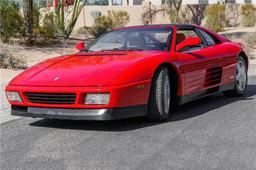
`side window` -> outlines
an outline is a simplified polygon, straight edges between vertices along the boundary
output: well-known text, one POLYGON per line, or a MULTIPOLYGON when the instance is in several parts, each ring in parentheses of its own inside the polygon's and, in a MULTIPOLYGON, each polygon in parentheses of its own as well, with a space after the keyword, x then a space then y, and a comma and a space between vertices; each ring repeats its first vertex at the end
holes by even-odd
POLYGON ((197 37, 201 39, 201 45, 194 47, 189 47, 183 50, 184 51, 188 51, 197 50, 201 48, 204 48, 205 47, 204 42, 203 40, 202 42, 202 38, 197 34, 198 33, 194 31, 196 30, 188 29, 190 30, 177 30, 176 39, 176 45, 180 43, 186 39, 186 38, 193 37, 197 37))
POLYGON ((214 40, 209 34, 204 31, 200 29, 197 30, 200 32, 200 33, 204 38, 206 42, 207 46, 212 46, 216 44, 214 40))
MULTIPOLYGON (((194 30, 177 30, 177 34, 180 35, 182 35, 182 33, 185 37, 185 39, 189 37, 199 37, 200 38, 194 30)), ((181 40, 177 39, 179 43, 179 41, 181 40)))

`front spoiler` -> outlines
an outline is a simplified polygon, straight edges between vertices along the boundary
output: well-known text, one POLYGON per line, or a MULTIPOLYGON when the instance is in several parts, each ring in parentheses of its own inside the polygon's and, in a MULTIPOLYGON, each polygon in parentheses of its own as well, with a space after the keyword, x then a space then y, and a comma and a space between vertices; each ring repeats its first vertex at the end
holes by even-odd
POLYGON ((99 109, 74 109, 52 108, 30 107, 12 106, 11 111, 12 115, 29 117, 38 118, 59 119, 76 120, 112 120, 128 118, 132 117, 136 117, 145 116, 147 113, 147 105, 141 105, 137 106, 127 107, 121 108, 99 109))

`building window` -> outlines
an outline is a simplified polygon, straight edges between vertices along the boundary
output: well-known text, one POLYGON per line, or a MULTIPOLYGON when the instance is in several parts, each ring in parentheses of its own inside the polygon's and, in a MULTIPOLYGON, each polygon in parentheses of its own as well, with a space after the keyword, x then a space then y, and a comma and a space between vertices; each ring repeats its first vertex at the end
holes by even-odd
POLYGON ((244 0, 244 3, 252 3, 252 0, 244 0))
POLYGON ((133 0, 133 5, 142 5, 142 0, 133 0))
POLYGON ((123 0, 112 0, 112 5, 121 6, 123 5, 123 0))
POLYGON ((236 3, 236 0, 225 0, 225 3, 236 3))
POLYGON ((209 4, 209 1, 207 0, 199 0, 198 3, 201 4, 209 4))
POLYGON ((100 5, 104 6, 109 5, 109 4, 108 0, 87 0, 86 3, 86 5, 100 5))

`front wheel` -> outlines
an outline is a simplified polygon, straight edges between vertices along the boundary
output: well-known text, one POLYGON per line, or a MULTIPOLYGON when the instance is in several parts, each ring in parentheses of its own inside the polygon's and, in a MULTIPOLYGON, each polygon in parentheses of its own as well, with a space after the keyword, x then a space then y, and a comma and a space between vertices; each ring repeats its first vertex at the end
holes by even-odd
POLYGON ((153 78, 152 83, 149 99, 148 118, 153 121, 164 121, 168 120, 170 113, 172 95, 171 91, 171 87, 170 74, 168 68, 164 67, 160 67, 162 68, 158 69, 153 78))
POLYGON ((236 77, 235 86, 233 90, 226 91, 222 92, 227 96, 240 96, 244 95, 245 91, 246 91, 248 78, 247 71, 247 65, 244 59, 240 56, 239 57, 237 62, 236 71, 236 77))

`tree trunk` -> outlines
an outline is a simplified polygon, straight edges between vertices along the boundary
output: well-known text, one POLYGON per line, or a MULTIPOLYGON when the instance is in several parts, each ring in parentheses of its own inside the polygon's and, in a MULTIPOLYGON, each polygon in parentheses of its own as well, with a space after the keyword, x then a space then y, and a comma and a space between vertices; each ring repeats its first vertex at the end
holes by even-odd
POLYGON ((32 41, 33 29, 33 0, 25 0, 24 6, 25 10, 25 20, 26 24, 25 22, 26 30, 26 35, 28 39, 27 40, 30 45, 32 41))
POLYGON ((207 7, 207 4, 196 4, 194 5, 187 5, 187 6, 190 10, 192 13, 192 23, 197 25, 201 25, 203 18, 204 20, 205 11, 207 7))

